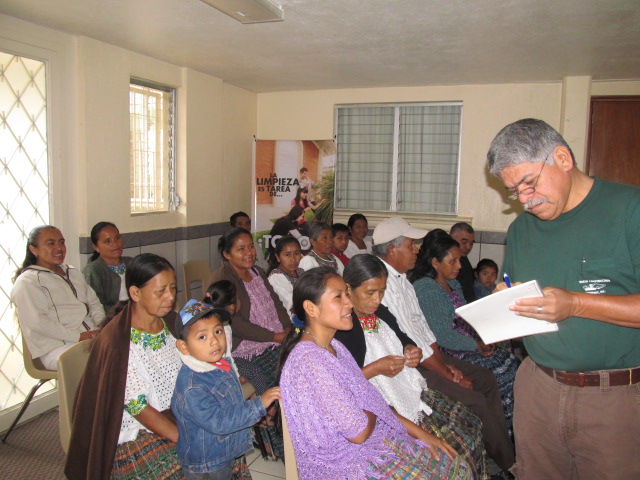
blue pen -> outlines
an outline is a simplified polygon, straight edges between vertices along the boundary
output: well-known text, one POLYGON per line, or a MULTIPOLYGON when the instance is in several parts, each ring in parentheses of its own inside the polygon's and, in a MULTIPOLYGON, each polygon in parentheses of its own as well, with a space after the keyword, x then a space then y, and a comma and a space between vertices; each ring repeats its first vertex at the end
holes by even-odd
POLYGON ((503 275, 504 280, 508 288, 511 288, 512 285, 511 284, 510 279, 507 273, 505 272, 503 275))

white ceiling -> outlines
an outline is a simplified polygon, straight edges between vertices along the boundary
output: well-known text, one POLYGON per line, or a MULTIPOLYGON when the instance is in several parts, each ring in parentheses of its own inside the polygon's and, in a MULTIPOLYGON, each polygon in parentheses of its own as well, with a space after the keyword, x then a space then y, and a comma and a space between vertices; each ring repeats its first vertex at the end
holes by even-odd
POLYGON ((86 36, 215 76, 229 83, 256 92, 364 87, 559 81, 566 76, 589 75, 595 80, 640 78, 640 0, 272 0, 284 9, 284 22, 244 25, 198 0, 0 0, 0 12, 61 31, 86 36))

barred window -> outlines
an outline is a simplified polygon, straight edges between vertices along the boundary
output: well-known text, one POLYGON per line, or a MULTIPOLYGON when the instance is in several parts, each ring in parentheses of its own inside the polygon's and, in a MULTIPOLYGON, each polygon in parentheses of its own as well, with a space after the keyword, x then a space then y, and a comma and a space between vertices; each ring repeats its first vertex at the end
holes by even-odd
POLYGON ((458 202, 459 157, 460 151, 462 106, 459 101, 445 103, 361 105, 336 106, 337 165, 336 170, 336 189, 335 206, 339 209, 418 213, 429 214, 457 214, 458 202))
POLYGON ((180 203, 176 193, 175 128, 175 102, 176 92, 173 88, 132 78, 130 85, 130 173, 131 213, 141 213, 175 211, 180 203))

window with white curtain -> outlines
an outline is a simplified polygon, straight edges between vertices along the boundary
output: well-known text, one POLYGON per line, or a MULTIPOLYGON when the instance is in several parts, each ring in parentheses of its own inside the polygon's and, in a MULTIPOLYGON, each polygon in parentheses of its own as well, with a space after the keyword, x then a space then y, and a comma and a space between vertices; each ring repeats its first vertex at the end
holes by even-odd
POLYGON ((175 174, 176 170, 175 153, 175 89, 145 81, 132 79, 130 85, 130 171, 131 213, 139 213, 175 211, 179 203, 176 191, 175 174))
POLYGON ((462 106, 460 102, 442 103, 358 105, 336 106, 336 128, 337 150, 335 208, 362 211, 381 211, 432 214, 457 214, 457 203, 462 106))

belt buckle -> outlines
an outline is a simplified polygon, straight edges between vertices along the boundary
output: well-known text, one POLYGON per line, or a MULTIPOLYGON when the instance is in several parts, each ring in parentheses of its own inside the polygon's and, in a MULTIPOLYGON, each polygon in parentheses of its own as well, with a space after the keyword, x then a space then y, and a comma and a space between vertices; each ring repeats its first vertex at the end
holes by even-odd
POLYGON ((580 387, 584 387, 585 385, 585 376, 584 372, 578 372, 578 386, 580 387))

